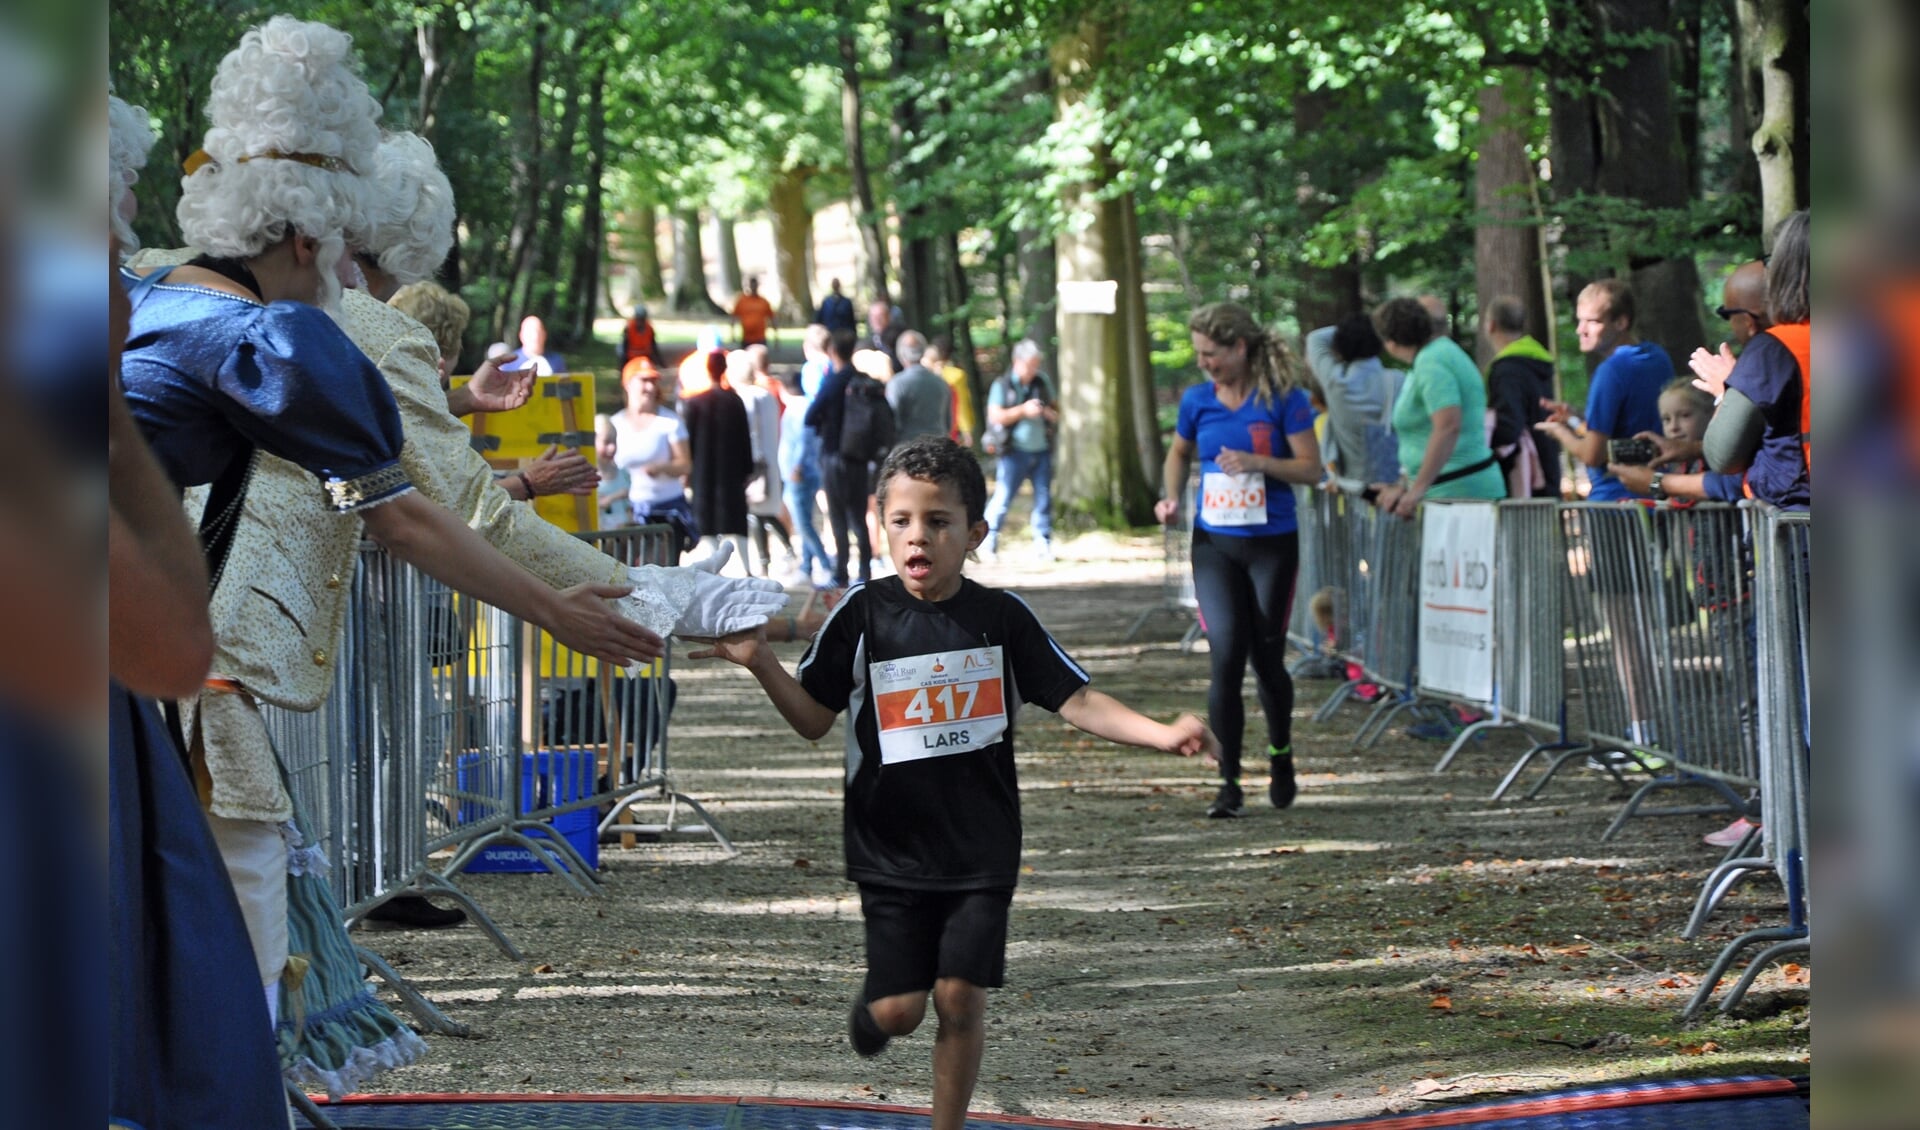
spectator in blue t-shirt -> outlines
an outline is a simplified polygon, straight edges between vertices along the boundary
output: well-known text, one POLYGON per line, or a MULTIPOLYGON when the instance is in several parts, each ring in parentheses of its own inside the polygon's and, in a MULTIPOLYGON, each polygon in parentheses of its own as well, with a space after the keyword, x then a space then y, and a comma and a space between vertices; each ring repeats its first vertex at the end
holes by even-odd
POLYGON ((1534 426, 1556 440, 1587 467, 1592 501, 1617 501, 1638 497, 1608 470, 1608 440, 1662 431, 1658 398, 1675 373, 1670 356, 1657 344, 1639 341, 1633 331, 1635 308, 1633 291, 1623 279, 1601 279, 1586 286, 1576 300, 1576 331, 1581 350, 1600 359, 1591 379, 1584 423, 1574 417, 1568 404, 1543 401, 1549 417, 1534 426))
POLYGON ((1240 778, 1245 721, 1241 687, 1250 660, 1269 735, 1270 804, 1285 809, 1295 798, 1294 758, 1290 743, 1294 690, 1284 662, 1287 627, 1300 558, 1293 484, 1314 485, 1324 472, 1309 399, 1305 367, 1241 305, 1219 302, 1198 308, 1188 321, 1197 364, 1210 379, 1187 389, 1180 403, 1175 435, 1163 468, 1164 497, 1156 504, 1156 517, 1167 525, 1192 506, 1191 562, 1197 601, 1208 639, 1211 668, 1209 715, 1220 744, 1221 787, 1207 814, 1217 819, 1240 816, 1244 801, 1240 778), (1197 495, 1187 498, 1188 469, 1197 455, 1200 473, 1197 495))

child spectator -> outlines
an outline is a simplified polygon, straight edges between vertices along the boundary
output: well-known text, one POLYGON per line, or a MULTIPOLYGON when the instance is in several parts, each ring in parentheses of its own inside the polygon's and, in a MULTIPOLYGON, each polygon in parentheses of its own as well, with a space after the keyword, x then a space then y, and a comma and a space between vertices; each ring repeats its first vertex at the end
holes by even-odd
MULTIPOLYGON (((1606 470, 1635 494, 1661 499, 1686 499, 1738 502, 1742 496, 1740 476, 1710 472, 1698 452, 1714 412, 1713 396, 1692 384, 1690 377, 1678 377, 1666 385, 1657 401, 1665 444, 1658 445, 1661 451, 1679 451, 1692 457, 1645 465, 1608 464, 1606 470)), ((1642 433, 1635 438, 1656 439, 1649 433, 1642 433)))
POLYGON ((896 575, 855 586, 834 609, 792 676, 779 664, 763 630, 722 640, 691 658, 723 658, 749 669, 794 731, 813 741, 827 734, 840 711, 849 710, 844 828, 847 874, 860 888, 866 932, 867 975, 850 1011, 850 1040, 866 1058, 919 1027, 930 992, 940 1025, 934 1048, 933 1127, 961 1130, 984 1048, 986 989, 1003 985, 1008 907, 1018 877, 1021 835, 1012 728, 1022 701, 1040 704, 1097 737, 1188 756, 1215 748, 1212 736, 1193 714, 1162 725, 1089 686, 1089 676, 1067 656, 1020 598, 964 579, 963 560, 985 537, 986 482, 976 459, 945 436, 926 436, 897 448, 882 466, 877 487, 896 575))

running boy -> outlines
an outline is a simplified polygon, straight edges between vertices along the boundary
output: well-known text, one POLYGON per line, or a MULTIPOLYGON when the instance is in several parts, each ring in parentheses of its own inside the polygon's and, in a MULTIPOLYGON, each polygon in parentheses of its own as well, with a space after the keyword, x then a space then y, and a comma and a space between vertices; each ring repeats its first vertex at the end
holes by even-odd
POLYGON ((1190 756, 1217 748, 1201 721, 1189 713, 1162 725, 1089 686, 1089 676, 1066 655, 1019 597, 963 578, 964 559, 986 536, 984 478, 976 459, 946 436, 926 436, 895 449, 880 471, 877 493, 895 575, 853 587, 833 610, 793 676, 784 670, 761 632, 724 639, 690 658, 721 657, 749 669, 796 732, 811 740, 825 736, 842 710, 849 710, 844 825, 847 874, 861 889, 868 973, 850 1014, 850 1040, 868 1058, 920 1025, 930 994, 939 1023, 934 1046, 933 1130, 961 1130, 983 1055, 986 990, 1003 985, 1009 903, 1017 880, 1022 839, 1012 729, 1023 701, 1053 710, 1081 730, 1112 741, 1190 756))

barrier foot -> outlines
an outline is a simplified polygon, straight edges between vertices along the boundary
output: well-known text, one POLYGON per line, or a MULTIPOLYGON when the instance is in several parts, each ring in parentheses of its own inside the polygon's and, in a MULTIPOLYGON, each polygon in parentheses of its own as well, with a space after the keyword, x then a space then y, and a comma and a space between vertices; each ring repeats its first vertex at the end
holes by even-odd
POLYGON ((1518 723, 1487 718, 1469 724, 1457 735, 1432 771, 1436 774, 1444 772, 1466 745, 1484 732, 1512 727, 1518 727, 1518 723))
POLYGON ((445 876, 424 870, 414 881, 414 886, 428 893, 443 895, 458 902, 471 920, 494 941, 497 948, 510 960, 517 962, 525 961, 524 956, 472 896, 445 876))
POLYGON ((354 950, 356 956, 399 996, 404 1007, 430 1031, 461 1038, 471 1035, 470 1029, 450 1019, 428 1000, 380 956, 356 944, 354 950))
MULTIPOLYGON (((581 882, 582 875, 561 868, 553 850, 553 841, 544 837, 536 841, 512 827, 505 827, 470 841, 462 846, 440 877, 459 872, 486 847, 502 839, 511 841, 526 849, 544 864, 550 872, 563 878, 583 896, 591 897, 599 893, 597 882, 591 890, 581 882)), ((584 869, 584 862, 580 860, 579 869, 584 869)))
POLYGON ((737 855, 738 850, 724 830, 699 801, 690 796, 665 788, 657 797, 642 797, 636 794, 623 798, 609 814, 608 819, 616 818, 620 813, 634 807, 643 800, 662 799, 669 805, 663 822, 650 824, 641 823, 617 825, 620 830, 638 833, 656 833, 703 834, 709 836, 730 856, 737 855), (676 819, 680 805, 685 805, 701 819, 699 823, 677 824, 676 819))
POLYGON ((1362 681, 1358 679, 1352 679, 1344 682, 1333 690, 1326 701, 1319 706, 1311 717, 1313 721, 1321 723, 1327 722, 1344 702, 1351 697, 1362 681))
POLYGON ((1354 732, 1354 747, 1363 749, 1378 741, 1403 710, 1413 710, 1420 700, 1412 694, 1401 694, 1392 698, 1382 698, 1373 705, 1373 712, 1367 715, 1367 721, 1359 722, 1359 731, 1354 732))
POLYGON ((1601 842, 1609 842, 1637 812, 1641 803, 1654 792, 1666 789, 1692 787, 1705 787, 1720 793, 1728 800, 1725 806, 1691 806, 1667 808, 1639 813, 1648 816, 1698 815, 1725 811, 1730 815, 1737 815, 1745 811, 1745 802, 1729 785, 1716 779, 1689 774, 1659 776, 1642 784, 1629 799, 1626 805, 1601 837, 1601 842))
POLYGON ((1763 834, 1763 827, 1754 823, 1745 833, 1739 842, 1732 846, 1723 857, 1722 863, 1737 859, 1750 858, 1750 852, 1759 847, 1763 834))
POLYGON ((1156 615, 1163 612, 1176 615, 1180 614, 1182 610, 1174 606, 1163 604, 1146 609, 1138 615, 1123 637, 1121 643, 1131 643, 1145 625, 1156 615))
POLYGON ((1722 1000, 1719 1011, 1723 1014, 1730 1014, 1741 1002, 1754 981, 1765 968, 1780 958, 1792 953, 1811 954, 1810 936, 1804 934, 1800 937, 1779 942, 1765 949, 1753 959, 1734 986, 1722 1000))
POLYGON ((1384 716, 1377 719, 1369 718, 1368 723, 1362 727, 1361 734, 1356 735, 1355 742, 1359 749, 1367 749, 1375 745, 1391 726, 1394 719, 1403 711, 1412 711, 1417 714, 1426 708, 1426 704, 1416 697, 1410 696, 1405 699, 1392 705, 1386 712, 1384 716), (1371 733, 1367 732, 1369 726, 1373 727, 1371 733))
POLYGON ((1693 914, 1681 936, 1685 940, 1693 940, 1703 928, 1707 919, 1742 876, 1749 871, 1772 870, 1775 861, 1764 857, 1747 857, 1721 862, 1710 872, 1704 883, 1693 914))
POLYGON ((1680 1015, 1682 1020, 1688 1022, 1694 1021, 1710 999, 1720 980, 1736 961, 1740 953, 1748 947, 1762 942, 1787 940, 1806 937, 1804 928, 1788 926, 1756 929, 1743 934, 1729 942, 1716 958, 1693 997, 1680 1015))
POLYGON ((1510 769, 1492 794, 1490 800, 1500 801, 1536 756, 1551 750, 1564 750, 1577 748, 1577 743, 1562 741, 1555 741, 1546 743, 1537 742, 1526 751, 1522 755, 1510 769))
POLYGON ((593 876, 593 870, 575 848, 566 841, 566 836, 542 836, 536 840, 530 836, 520 835, 520 829, 551 829, 551 825, 538 821, 527 821, 502 831, 536 851, 536 857, 547 866, 548 871, 575 885, 573 889, 589 897, 607 893, 607 886, 593 876), (542 849, 546 856, 537 856, 542 849))
MULTIPOLYGON (((1533 785, 1522 799, 1529 801, 1536 799, 1564 765, 1577 757, 1590 756, 1595 752, 1595 747, 1589 744, 1574 744, 1554 758, 1542 778, 1533 785)), ((1615 774, 1615 779, 1624 783, 1617 773, 1610 769, 1615 774)))
POLYGON ((310 1130, 339 1130, 337 1124, 332 1121, 303 1089, 288 1081, 285 1086, 291 1106, 308 1122, 310 1130))

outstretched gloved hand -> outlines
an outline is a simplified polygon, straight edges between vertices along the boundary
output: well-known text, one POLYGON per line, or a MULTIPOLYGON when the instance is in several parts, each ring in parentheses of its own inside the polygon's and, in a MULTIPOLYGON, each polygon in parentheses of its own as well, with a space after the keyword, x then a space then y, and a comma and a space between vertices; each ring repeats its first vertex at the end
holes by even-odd
POLYGON ((731 545, 692 567, 639 566, 628 569, 634 592, 621 599, 622 612, 663 636, 671 634, 688 639, 711 639, 757 628, 787 603, 788 597, 779 582, 762 578, 725 578, 716 574, 731 555, 731 545))

